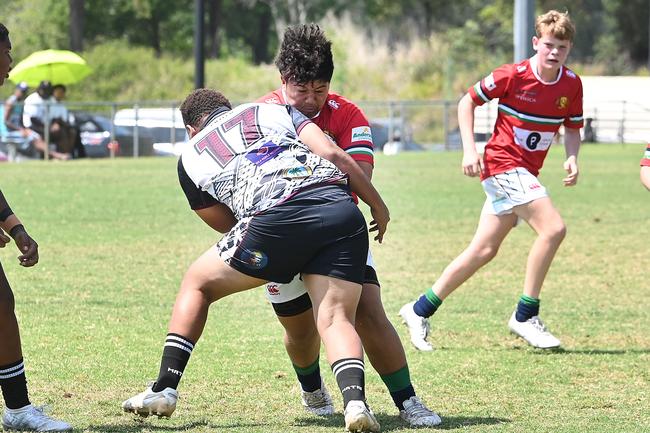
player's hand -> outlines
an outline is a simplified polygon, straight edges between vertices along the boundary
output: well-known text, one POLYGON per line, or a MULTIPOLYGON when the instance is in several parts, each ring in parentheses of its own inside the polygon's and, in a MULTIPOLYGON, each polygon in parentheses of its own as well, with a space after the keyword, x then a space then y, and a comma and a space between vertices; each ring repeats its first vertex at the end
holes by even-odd
POLYGON ((570 156, 564 163, 563 165, 568 174, 563 180, 564 186, 572 186, 576 185, 578 178, 579 172, 577 162, 575 156, 570 156))
POLYGON ((9 242, 10 244, 11 238, 8 236, 7 236, 1 228, 0 231, 0 248, 4 248, 9 242))
POLYGON ((390 220, 390 216, 388 208, 382 202, 382 207, 378 209, 374 208, 371 208, 371 212, 373 219, 370 223, 370 232, 377 231, 377 235, 373 238, 380 243, 382 242, 384 234, 386 231, 388 223, 390 220))
POLYGON ((39 260, 38 249, 38 245, 23 228, 15 234, 14 239, 18 248, 22 254, 18 258, 20 265, 26 267, 34 266, 39 260))
POLYGON ((462 162, 462 167, 464 175, 471 177, 475 177, 480 175, 483 170, 483 162, 482 157, 478 154, 475 150, 474 152, 464 152, 462 162))

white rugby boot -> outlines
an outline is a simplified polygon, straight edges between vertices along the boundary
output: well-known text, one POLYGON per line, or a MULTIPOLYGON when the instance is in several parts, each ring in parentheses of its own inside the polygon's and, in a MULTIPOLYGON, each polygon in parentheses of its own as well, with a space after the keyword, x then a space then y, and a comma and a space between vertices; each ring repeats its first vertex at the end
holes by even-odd
POLYGON ((350 400, 347 405, 344 412, 346 431, 352 433, 376 433, 380 432, 380 426, 371 410, 363 401, 357 400, 350 400))
POLYGON ((175 410, 178 397, 178 392, 174 389, 169 387, 159 392, 155 392, 151 389, 153 385, 149 385, 145 391, 130 398, 122 403, 122 407, 125 412, 131 412, 144 417, 151 415, 156 415, 159 417, 170 417, 175 410))
POLYGON ((560 340, 558 339, 549 332, 539 316, 534 316, 524 322, 520 322, 516 320, 516 310, 512 315, 508 323, 509 328, 511 332, 521 337, 532 346, 537 348, 546 349, 558 348, 561 344, 560 340))
POLYGON ((306 411, 319 416, 328 416, 333 415, 334 411, 333 401, 323 381, 321 379, 321 388, 311 392, 301 390, 301 398, 302 404, 306 411))
POLYGON ((2 421, 3 430, 14 431, 52 432, 67 432, 72 431, 72 426, 62 421, 54 419, 45 414, 43 408, 34 406, 30 404, 22 408, 16 409, 5 408, 2 421))
POLYGON ((400 411, 399 416, 412 427, 436 426, 441 423, 441 419, 439 415, 427 408, 421 400, 417 396, 413 396, 403 403, 404 409, 400 411))
POLYGON ((430 327, 428 319, 420 316, 415 313, 413 309, 415 302, 411 302, 404 305, 399 311, 399 315, 401 316, 409 331, 411 343, 415 346, 415 348, 421 351, 432 351, 433 347, 426 339, 429 333, 430 327))

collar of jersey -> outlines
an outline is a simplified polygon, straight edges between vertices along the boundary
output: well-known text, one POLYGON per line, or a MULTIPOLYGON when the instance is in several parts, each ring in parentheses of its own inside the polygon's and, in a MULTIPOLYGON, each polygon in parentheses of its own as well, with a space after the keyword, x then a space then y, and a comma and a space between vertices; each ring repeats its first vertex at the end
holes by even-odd
POLYGON ((204 123, 205 127, 206 126, 211 123, 211 122, 222 114, 226 112, 232 110, 226 106, 222 106, 214 110, 209 114, 204 123))

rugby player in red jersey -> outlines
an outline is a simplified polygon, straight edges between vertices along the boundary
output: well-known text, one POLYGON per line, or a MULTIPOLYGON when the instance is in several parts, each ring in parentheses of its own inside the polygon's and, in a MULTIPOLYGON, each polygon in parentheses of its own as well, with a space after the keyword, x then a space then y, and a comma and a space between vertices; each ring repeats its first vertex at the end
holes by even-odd
POLYGON ((646 148, 645 154, 640 163, 641 167, 640 172, 640 178, 643 185, 650 191, 650 142, 646 148))
POLYGON ((501 243, 520 217, 538 234, 528 256, 522 296, 508 323, 510 330, 536 348, 554 348, 560 346, 560 341, 548 331, 539 316, 539 297, 543 282, 556 252, 565 236, 566 229, 563 221, 537 176, 550 146, 560 127, 564 125, 564 140, 566 155, 564 167, 568 174, 563 180, 565 186, 574 186, 578 179, 577 157, 581 139, 579 130, 583 125, 581 79, 564 65, 572 46, 575 29, 568 15, 552 10, 536 18, 536 34, 532 39, 535 56, 520 63, 503 65, 472 87, 459 103, 458 114, 464 153, 462 163, 463 174, 472 177, 479 176, 487 196, 475 235, 470 244, 444 271, 431 288, 416 301, 403 306, 400 312, 409 329, 412 342, 418 347, 432 348, 426 339, 429 326, 427 318, 433 315, 444 299, 496 255, 501 243), (475 108, 495 98, 499 100, 499 111, 493 135, 487 144, 482 157, 476 150, 473 127, 475 108))
POLYGON ((123 410, 145 416, 152 414, 169 417, 175 410, 178 397, 177 389, 192 352, 205 327, 210 305, 227 295, 264 285, 269 281, 290 282, 296 274, 301 274, 314 301, 315 321, 343 399, 346 432, 380 432, 380 426, 366 403, 363 352, 360 338, 354 328, 354 317, 364 278, 363 265, 367 256, 368 244, 367 226, 363 216, 349 194, 351 188, 371 207, 370 232, 377 231, 375 239, 381 242, 390 218, 388 210, 378 193, 352 158, 328 140, 320 129, 293 106, 255 103, 239 105, 235 109, 223 95, 211 89, 197 89, 186 98, 180 108, 191 141, 184 149, 178 163, 179 181, 191 207, 204 222, 217 231, 227 232, 223 238, 195 261, 185 274, 174 306, 156 382, 140 393, 123 402, 123 410))
MULTIPOLYGON (((353 158, 368 178, 372 177, 374 160, 372 136, 368 120, 360 108, 345 98, 329 90, 334 67, 330 43, 318 25, 310 24, 287 28, 276 62, 281 76, 281 87, 257 100, 265 103, 293 105, 324 131, 328 137, 353 158)), ((441 422, 440 417, 426 407, 416 395, 410 377, 407 361, 399 336, 387 317, 381 302, 380 287, 372 257, 369 250, 362 293, 356 316, 356 328, 369 359, 387 387, 402 419, 412 426, 434 426, 441 422)), ((266 294, 285 330, 285 345, 301 386, 302 403, 307 411, 318 415, 329 415, 334 412, 332 401, 320 375, 319 363, 320 341, 314 322, 312 304, 301 279, 297 276, 290 284, 268 283, 266 294)))

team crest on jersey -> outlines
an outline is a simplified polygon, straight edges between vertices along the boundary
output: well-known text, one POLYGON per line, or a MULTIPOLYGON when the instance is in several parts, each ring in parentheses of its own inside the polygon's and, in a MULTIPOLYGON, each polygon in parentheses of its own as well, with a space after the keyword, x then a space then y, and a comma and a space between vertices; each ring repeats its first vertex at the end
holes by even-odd
POLYGON ((247 153, 246 158, 254 164, 261 165, 274 158, 278 154, 284 150, 284 149, 271 141, 270 141, 258 148, 251 151, 247 153))
POLYGON ((244 249, 241 253, 241 261, 246 265, 251 268, 255 269, 259 269, 263 268, 267 265, 268 261, 268 256, 263 252, 256 250, 252 250, 244 249))
POLYGON ((292 179, 305 178, 311 175, 313 171, 310 167, 304 166, 297 166, 299 167, 294 167, 284 170, 282 174, 283 178, 292 179))
POLYGON ((484 84, 488 91, 489 90, 490 91, 495 89, 496 88, 496 84, 494 78, 494 76, 491 72, 489 75, 484 78, 484 84))
POLYGON ((328 100, 327 102, 330 107, 334 109, 338 110, 340 106, 340 104, 334 100, 328 100))
POLYGON ((351 138, 351 142, 365 141, 372 142, 372 134, 369 126, 363 126, 361 127, 357 127, 352 129, 351 134, 352 134, 351 138))
POLYGON ((566 109, 568 106, 568 97, 564 96, 560 96, 556 101, 556 105, 558 109, 566 109))

